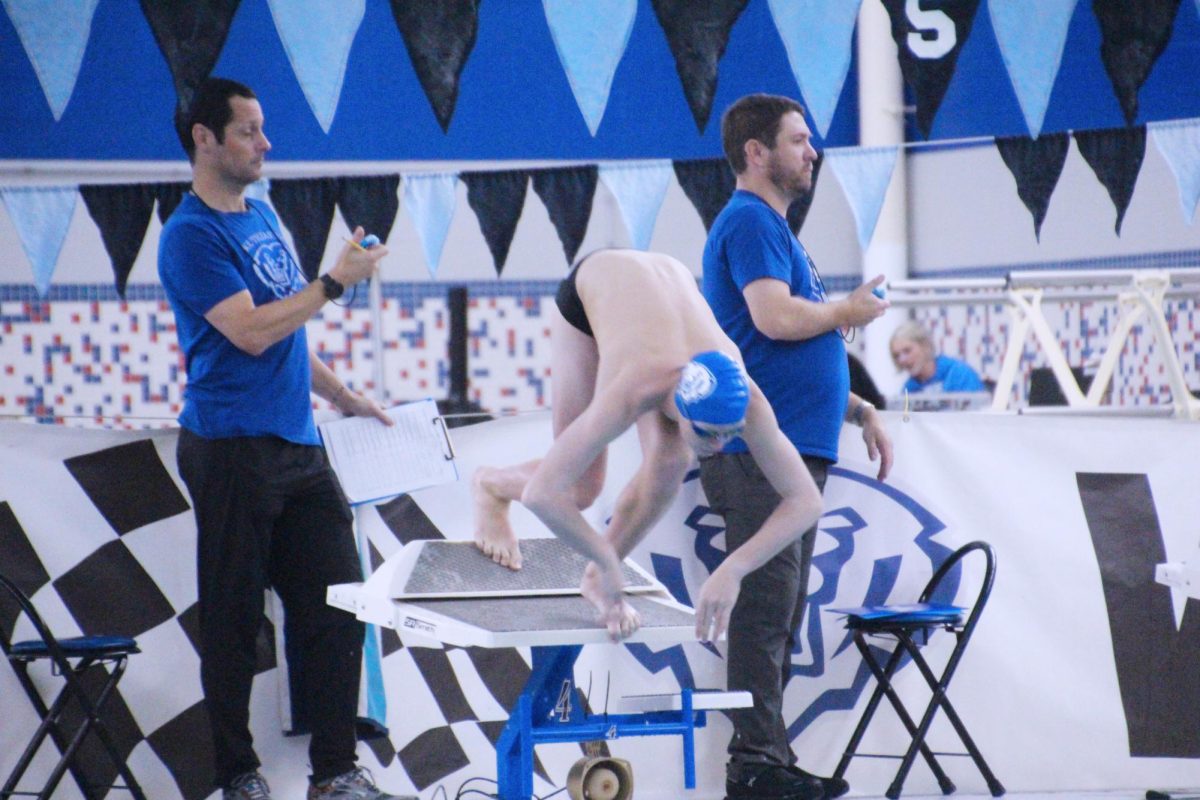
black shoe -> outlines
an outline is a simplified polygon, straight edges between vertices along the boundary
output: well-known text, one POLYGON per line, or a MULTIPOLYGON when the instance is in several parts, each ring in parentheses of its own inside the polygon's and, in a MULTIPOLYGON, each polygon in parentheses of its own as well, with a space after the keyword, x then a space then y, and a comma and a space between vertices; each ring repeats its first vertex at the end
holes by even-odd
POLYGON ((737 777, 726 777, 726 800, 824 800, 824 791, 821 781, 814 776, 796 773, 791 768, 774 764, 740 765, 733 774, 737 777))
POLYGON ((815 779, 821 783, 823 790, 825 800, 833 800, 842 796, 848 792, 850 787, 847 781, 841 778, 827 777, 823 777, 811 774, 794 765, 788 768, 794 773, 803 776, 815 779))

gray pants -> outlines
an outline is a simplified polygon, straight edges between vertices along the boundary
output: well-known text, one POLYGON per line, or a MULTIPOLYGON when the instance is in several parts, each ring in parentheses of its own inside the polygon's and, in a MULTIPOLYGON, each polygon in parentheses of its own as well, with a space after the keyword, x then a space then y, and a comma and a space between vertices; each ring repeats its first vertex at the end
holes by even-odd
MULTIPOLYGON (((816 536, 816 525, 795 543, 743 579, 738 600, 732 612, 728 634, 727 689, 749 691, 755 700, 752 708, 730 710, 729 714, 735 730, 728 747, 731 777, 745 764, 771 763, 788 766, 795 763, 782 713, 783 690, 791 674, 791 659, 796 631, 802 620, 805 608, 808 577, 816 536)), ((701 459, 701 482, 712 511, 724 517, 726 528, 726 551, 733 552, 756 533, 781 500, 749 453, 724 453, 701 459)), ((805 457, 805 462, 819 489, 823 491, 830 463, 824 459, 805 457)))

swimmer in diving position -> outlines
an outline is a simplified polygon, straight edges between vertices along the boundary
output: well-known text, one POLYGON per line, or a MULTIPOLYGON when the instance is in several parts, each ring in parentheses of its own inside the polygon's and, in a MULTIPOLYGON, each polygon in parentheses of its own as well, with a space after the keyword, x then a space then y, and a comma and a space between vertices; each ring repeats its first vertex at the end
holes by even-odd
POLYGON ((522 565, 519 544, 507 517, 511 501, 520 501, 555 534, 591 560, 582 579, 582 594, 595 606, 613 641, 630 636, 640 625, 640 616, 623 600, 621 563, 663 514, 692 464, 692 452, 703 458, 720 450, 739 435, 783 500, 751 539, 728 556, 703 584, 696 601, 696 634, 702 640, 717 640, 724 633, 743 578, 800 537, 816 521, 822 509, 820 493, 792 443, 781 432, 767 400, 745 373, 738 349, 721 330, 686 266, 667 255, 628 250, 601 250, 582 259, 562 283, 556 297, 557 313, 551 312, 553 444, 543 458, 507 467, 479 467, 472 479, 476 544, 496 562, 517 570, 522 565), (641 466, 622 490, 606 530, 596 531, 580 512, 592 504, 604 486, 606 446, 635 424, 643 456, 641 466))

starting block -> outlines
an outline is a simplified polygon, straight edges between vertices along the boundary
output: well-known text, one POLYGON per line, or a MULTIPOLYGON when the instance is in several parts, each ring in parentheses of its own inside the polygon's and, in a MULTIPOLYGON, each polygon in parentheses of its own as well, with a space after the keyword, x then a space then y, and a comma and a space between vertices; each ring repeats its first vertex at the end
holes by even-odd
MULTIPOLYGON (((584 645, 610 642, 590 603, 578 593, 586 559, 558 539, 522 539, 524 567, 516 572, 494 563, 469 541, 426 540, 410 542, 363 582, 330 586, 326 597, 329 604, 354 613, 360 620, 442 644, 487 647, 531 647, 532 672, 497 744, 498 796, 503 800, 529 800, 533 795, 533 751, 535 744, 610 740, 632 736, 677 735, 683 738, 684 787, 695 789, 695 729, 706 726, 706 711, 752 706, 750 693, 683 689, 679 694, 630 696, 617 700, 615 712, 587 713, 575 707, 574 665, 584 645)), ((663 646, 696 640, 693 609, 674 601, 662 584, 632 561, 625 561, 626 601, 642 615, 642 627, 624 642, 640 642, 663 646)), ((583 760, 573 768, 568 788, 600 783, 616 798, 632 795, 632 774, 613 758, 592 764, 595 758, 583 760)))

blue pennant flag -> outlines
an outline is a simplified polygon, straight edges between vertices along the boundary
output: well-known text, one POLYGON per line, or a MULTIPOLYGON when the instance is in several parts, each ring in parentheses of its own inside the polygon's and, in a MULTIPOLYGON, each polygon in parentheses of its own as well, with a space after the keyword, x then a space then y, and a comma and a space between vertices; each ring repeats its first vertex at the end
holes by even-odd
POLYGON ((825 164, 837 175, 856 221, 860 249, 865 253, 871 240, 894 169, 899 149, 894 146, 865 148, 829 148, 824 153, 825 164))
POLYGON ((1035 138, 1040 134, 1052 90, 1061 62, 1070 23, 1078 0, 991 0, 988 5, 991 20, 999 47, 1030 134, 1035 138))
POLYGON ((329 3, 322 0, 268 0, 275 26, 290 63, 308 103, 323 130, 328 133, 335 115, 343 84, 350 50, 365 13, 365 0, 341 0, 337 3, 329 3))
POLYGON ((98 0, 56 0, 51 11, 44 0, 1 0, 30 60, 49 105, 55 121, 59 121, 72 94, 81 66, 98 0))
POLYGON ((458 175, 451 173, 421 173, 403 176, 404 207, 416 227, 430 275, 435 277, 449 229, 456 207, 456 190, 458 175))
POLYGON ((673 174, 672 165, 669 160, 619 165, 600 165, 600 178, 608 188, 615 198, 630 236, 631 246, 636 249, 645 250, 649 247, 657 217, 673 174))
POLYGON ((627 48, 637 9, 637 0, 614 0, 598 4, 591 0, 543 0, 545 14, 553 40, 573 93, 591 134, 595 136, 604 114, 616 69, 627 48))
POLYGON ((40 187, 13 187, 0 189, 0 193, 31 265, 35 283, 39 296, 44 297, 48 294, 53 273, 73 216, 78 195, 76 186, 58 188, 40 187))
POLYGON ((820 136, 827 136, 850 66, 853 34, 861 0, 840 0, 836 3, 825 0, 769 0, 770 11, 777 30, 784 44, 792 70, 820 136))
POLYGON ((1181 207, 1185 222, 1192 224, 1200 195, 1200 120, 1190 119, 1147 123, 1148 132, 1170 167, 1177 182, 1181 207))

